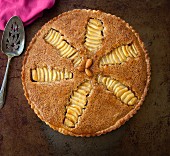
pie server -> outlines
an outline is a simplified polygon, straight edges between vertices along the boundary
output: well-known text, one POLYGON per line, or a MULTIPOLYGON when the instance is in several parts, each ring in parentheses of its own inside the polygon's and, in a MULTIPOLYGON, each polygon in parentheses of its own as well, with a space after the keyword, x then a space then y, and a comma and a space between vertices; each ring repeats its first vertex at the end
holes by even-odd
POLYGON ((7 79, 8 72, 9 66, 9 64, 11 60, 14 56, 18 56, 23 52, 25 40, 25 33, 23 24, 21 20, 18 16, 14 16, 10 18, 10 19, 7 23, 5 27, 5 29, 2 36, 1 47, 2 52, 6 54, 8 58, 8 60, 4 77, 1 88, 0 93, 0 109, 2 108, 5 102, 6 89, 7 79))

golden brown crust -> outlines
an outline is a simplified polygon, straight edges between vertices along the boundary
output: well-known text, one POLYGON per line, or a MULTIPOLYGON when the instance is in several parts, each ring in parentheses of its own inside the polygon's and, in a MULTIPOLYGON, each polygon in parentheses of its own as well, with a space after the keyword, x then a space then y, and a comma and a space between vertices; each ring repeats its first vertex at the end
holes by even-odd
MULTIPOLYGON (((23 63, 22 72, 22 82, 24 90, 24 93, 31 107, 40 119, 42 120, 52 128, 66 135, 86 137, 93 136, 98 136, 104 134, 113 130, 121 126, 135 114, 142 104, 146 96, 150 81, 151 74, 150 70, 150 60, 147 52, 142 41, 140 39, 138 34, 134 31, 132 27, 120 18, 110 14, 102 13, 101 11, 83 10, 76 9, 76 10, 71 11, 64 13, 53 19, 43 26, 38 32, 32 40, 30 44, 27 49, 23 63), (120 34, 120 39, 118 38, 114 45, 110 43, 110 47, 104 48, 96 52, 94 59, 98 56, 103 55, 109 52, 109 48, 113 47, 114 48, 124 43, 133 41, 137 42, 141 57, 141 63, 139 66, 145 65, 141 69, 143 70, 138 73, 138 77, 143 76, 142 81, 144 81, 144 85, 140 79, 136 80, 135 85, 132 85, 133 80, 129 80, 123 77, 122 72, 119 72, 119 67, 108 67, 101 69, 97 68, 98 64, 93 60, 94 64, 91 69, 94 72, 99 70, 106 75, 111 74, 109 70, 115 70, 118 74, 114 77, 129 86, 135 91, 140 98, 140 102, 133 107, 129 107, 124 105, 109 93, 105 90, 103 86, 95 86, 96 83, 94 79, 92 80, 94 86, 94 90, 93 94, 89 98, 89 103, 85 111, 86 111, 80 120, 81 120, 81 125, 78 125, 77 128, 71 129, 63 126, 62 123, 64 114, 63 113, 66 106, 62 103, 67 103, 67 100, 69 97, 71 88, 75 89, 80 83, 82 78, 88 79, 83 73, 80 77, 79 71, 75 70, 71 62, 66 59, 62 59, 56 54, 56 50, 48 45, 49 46, 45 45, 45 47, 50 49, 44 51, 36 46, 35 42, 39 42, 40 38, 52 27, 57 29, 61 29, 63 34, 65 35, 69 42, 73 44, 76 48, 80 46, 80 53, 85 52, 89 55, 92 55, 87 51, 86 51, 82 45, 78 40, 82 41, 82 31, 80 37, 74 42, 75 35, 69 36, 69 29, 66 31, 60 27, 64 26, 62 22, 64 23, 67 18, 72 18, 69 16, 79 13, 85 15, 84 22, 88 18, 94 15, 94 17, 102 17, 103 21, 107 17, 111 17, 115 19, 120 25, 122 32, 127 32, 130 37, 127 37, 123 42, 120 34), (55 89, 46 97, 54 96, 52 95, 58 91, 53 84, 46 86, 43 84, 33 85, 31 81, 29 81, 28 74, 27 75, 29 68, 33 68, 35 65, 39 66, 44 65, 44 62, 53 66, 67 67, 74 72, 75 79, 76 83, 72 80, 68 82, 65 81, 59 85, 58 83, 56 88, 61 87, 70 88, 70 89, 65 89, 61 94, 61 92, 51 99, 51 104, 41 105, 43 103, 38 101, 40 94, 45 95, 52 85, 55 89), (108 113, 113 114, 111 110, 105 110, 106 105, 100 105, 101 110, 94 100, 98 91, 100 94, 101 90, 103 95, 110 97, 112 105, 107 103, 109 108, 116 111, 119 109, 121 115, 115 113, 115 121, 103 125, 106 121, 105 115, 101 120, 101 124, 97 123, 95 126, 89 127, 91 120, 100 117, 98 114, 91 115, 94 113, 99 112, 99 114, 104 110, 108 113), (49 60, 41 59, 42 63, 38 64, 36 58, 32 63, 32 65, 28 65, 30 60, 29 55, 37 57, 37 56, 32 54, 36 52, 36 50, 42 50, 43 55, 49 54, 53 56, 49 60), (32 95, 29 95, 30 91, 37 90, 37 89, 41 90, 36 98, 32 95), (54 22, 61 18, 64 17, 59 23, 62 26, 55 26, 54 22), (64 96, 68 98, 61 100, 55 105, 53 103, 64 96), (59 115, 57 118, 51 117, 55 114, 59 115), (113 106, 113 102, 118 108, 118 109, 113 106), (58 59, 58 64, 57 62, 53 60, 58 59), (86 18, 86 14, 90 14, 86 18), (142 84, 139 86, 138 82, 142 84), (50 110, 52 108, 55 110, 50 110)), ((130 60, 125 66, 137 64, 130 60)), ((107 38, 103 43, 104 45, 108 42, 107 38)), ((75 34, 79 33, 76 30, 75 34)), ((102 100, 97 102, 102 103, 102 100)), ((42 100, 46 100, 45 98, 42 100)))

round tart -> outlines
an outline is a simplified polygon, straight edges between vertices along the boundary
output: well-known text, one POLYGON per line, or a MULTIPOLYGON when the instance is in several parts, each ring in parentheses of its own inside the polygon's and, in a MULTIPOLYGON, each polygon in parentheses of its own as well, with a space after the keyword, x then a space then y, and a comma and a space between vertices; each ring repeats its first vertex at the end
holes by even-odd
POLYGON ((22 81, 25 95, 31 107, 41 120, 54 129, 66 135, 79 136, 94 136, 103 134, 113 130, 119 127, 132 117, 140 107, 143 102, 147 92, 150 79, 150 63, 148 55, 138 34, 133 30, 131 26, 121 19, 113 15, 93 10, 79 10, 79 9, 64 13, 53 19, 43 26, 38 32, 32 40, 28 48, 23 62, 22 73, 22 81))

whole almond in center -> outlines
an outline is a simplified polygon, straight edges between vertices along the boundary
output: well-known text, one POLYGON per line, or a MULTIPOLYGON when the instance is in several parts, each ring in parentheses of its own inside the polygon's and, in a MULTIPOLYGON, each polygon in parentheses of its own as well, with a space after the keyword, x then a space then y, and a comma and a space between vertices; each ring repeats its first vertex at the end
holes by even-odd
POLYGON ((93 62, 93 60, 91 59, 87 59, 85 67, 87 70, 90 66, 91 68, 91 66, 93 62))

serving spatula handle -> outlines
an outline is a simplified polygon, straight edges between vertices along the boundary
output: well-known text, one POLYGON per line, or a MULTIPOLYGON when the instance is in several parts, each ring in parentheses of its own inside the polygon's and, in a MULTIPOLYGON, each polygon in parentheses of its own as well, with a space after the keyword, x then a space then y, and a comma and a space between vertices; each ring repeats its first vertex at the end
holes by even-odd
POLYGON ((1 88, 0 93, 0 110, 2 108, 5 102, 6 90, 7 78, 9 67, 10 62, 12 57, 8 57, 8 60, 5 73, 1 88))

